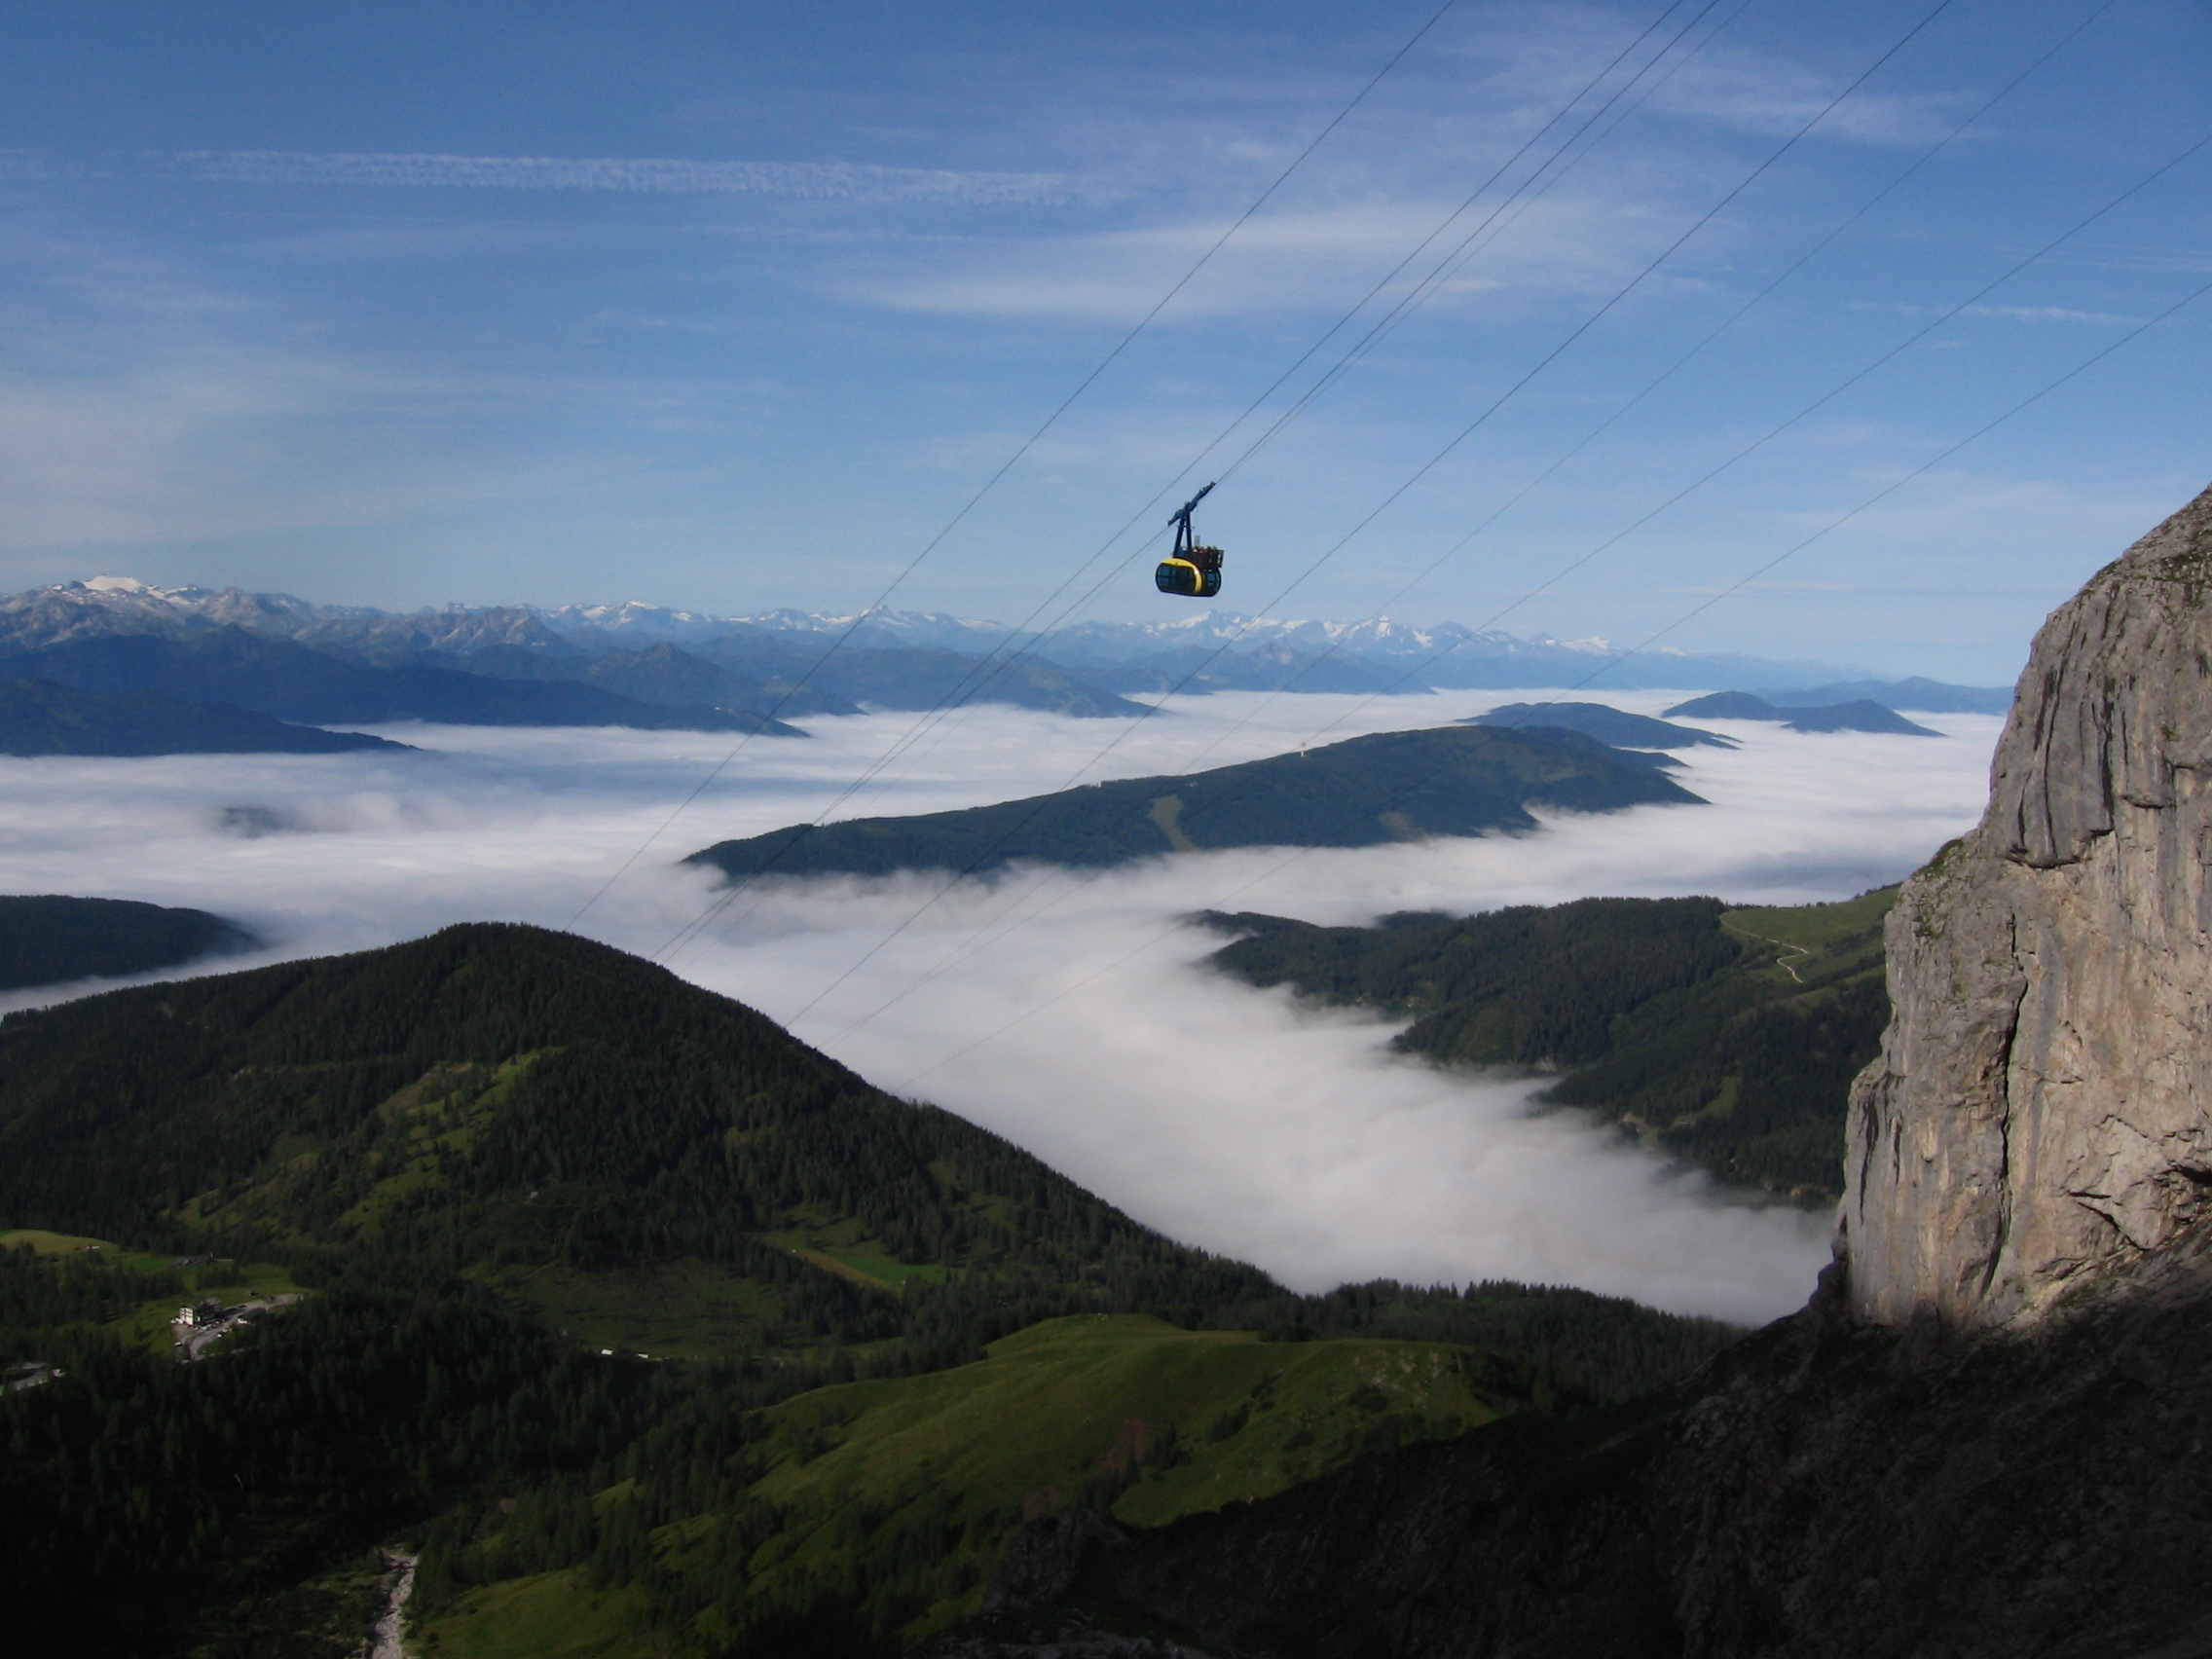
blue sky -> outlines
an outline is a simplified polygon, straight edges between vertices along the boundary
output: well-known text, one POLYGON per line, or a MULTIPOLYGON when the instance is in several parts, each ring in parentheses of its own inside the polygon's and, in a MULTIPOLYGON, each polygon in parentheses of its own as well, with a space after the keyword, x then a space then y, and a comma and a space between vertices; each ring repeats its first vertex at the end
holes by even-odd
MULTIPOLYGON (((639 599, 722 611, 870 602, 1437 6, 1205 5, 106 5, 15 9, 0 26, 0 582, 11 588, 108 571, 373 604, 639 599)), ((1934 8, 1934 0, 1507 6, 1459 0, 900 588, 894 604, 1020 619, 1159 496, 1225 469, 1252 431, 1200 460, 1213 438, 1624 48, 1628 58, 1409 272, 1418 276, 1499 203, 1506 210, 1395 328, 1222 484, 1200 525, 1231 549, 1229 604, 1280 612, 1489 621, 1522 631, 1835 659, 1982 682, 2011 676, 2037 620, 2096 566, 2212 478, 2212 295, 2176 314, 1789 561, 1692 616, 1700 605, 2212 278, 2212 149, 2199 152, 1675 507, 1562 577, 1572 563, 2212 130, 2212 12, 2173 0, 1952 0, 1876 73, 1337 553, 1321 557, 1934 8), (1660 387, 1408 592, 1401 590, 2086 18, 2083 30, 1660 387), (1650 66, 1529 196, 1507 190, 1648 59, 1650 66)), ((1162 615, 1140 557, 1080 614, 1162 615)), ((1272 407, 1336 359, 1366 323, 1336 336, 1272 407)))

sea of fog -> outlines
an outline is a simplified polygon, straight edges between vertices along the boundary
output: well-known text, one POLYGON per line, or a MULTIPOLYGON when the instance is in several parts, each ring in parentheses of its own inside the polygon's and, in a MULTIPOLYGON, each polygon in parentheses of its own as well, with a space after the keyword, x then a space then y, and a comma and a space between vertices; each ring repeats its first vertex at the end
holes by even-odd
MULTIPOLYGON (((809 719, 809 740, 754 738, 732 757, 726 734, 401 725, 378 729, 415 755, 0 759, 0 891, 113 896, 211 909, 253 928, 269 948, 215 968, 388 944, 460 920, 500 919, 574 928, 760 1008, 885 1088, 941 1104, 1009 1137, 1171 1237, 1254 1261, 1302 1290, 1383 1275, 1423 1283, 1500 1277, 1579 1285, 1675 1309, 1757 1321, 1796 1308, 1827 1256, 1829 1215, 1727 1194, 1572 1113, 1536 1110, 1533 1084, 1449 1074, 1388 1051, 1392 1023, 1240 985, 1202 968, 1219 940, 1180 919, 1210 906, 1346 923, 1404 908, 1476 909, 1594 895, 1714 894, 1735 902, 1788 903, 1846 897, 1899 878, 1979 816, 1998 719, 1920 716, 1941 738, 1792 734, 1762 723, 1706 722, 1743 747, 1684 751, 1678 779, 1713 804, 1552 819, 1530 834, 1295 854, 1280 850, 1179 855, 1100 874, 1031 870, 949 884, 943 875, 761 882, 732 898, 678 859, 703 845, 814 817, 932 810, 1261 756, 1370 731, 1434 725, 1535 691, 1385 698, 1236 694, 1182 699, 1135 724, 982 708, 920 730, 910 714, 809 719), (904 739, 900 758, 856 793, 845 793, 869 763, 904 739)), ((1605 698, 1652 714, 1677 697, 1653 691, 1605 698)), ((0 999, 0 1010, 55 1000, 49 991, 0 999)))

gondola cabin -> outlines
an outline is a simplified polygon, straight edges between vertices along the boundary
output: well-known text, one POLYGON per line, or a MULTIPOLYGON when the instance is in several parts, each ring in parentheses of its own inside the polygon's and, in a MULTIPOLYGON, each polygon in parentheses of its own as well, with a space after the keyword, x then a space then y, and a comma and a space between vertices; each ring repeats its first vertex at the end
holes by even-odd
POLYGON ((1215 487, 1211 482, 1170 518, 1175 527, 1175 542, 1170 554, 1156 570, 1156 584, 1161 592, 1176 596, 1211 599, 1221 591, 1223 549, 1197 543, 1192 524, 1193 509, 1215 487))

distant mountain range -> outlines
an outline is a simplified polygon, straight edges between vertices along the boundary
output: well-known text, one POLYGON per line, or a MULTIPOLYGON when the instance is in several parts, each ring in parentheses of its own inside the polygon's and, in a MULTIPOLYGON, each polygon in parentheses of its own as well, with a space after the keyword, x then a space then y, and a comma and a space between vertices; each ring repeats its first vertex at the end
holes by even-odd
MULTIPOLYGON (((1252 617, 1211 609, 1157 622, 1087 622, 1050 631, 1023 645, 1024 655, 1050 660, 1095 685, 1121 692, 1161 692, 1182 683, 1189 692, 1239 689, 1415 693, 1435 689, 1572 685, 1602 669, 1615 651, 1609 641, 1528 638, 1448 622, 1421 628, 1382 617, 1354 623, 1252 617)), ((554 631, 608 639, 705 640, 733 629, 828 641, 852 628, 851 647, 948 649, 976 653, 997 650, 1020 636, 1002 623, 932 613, 882 610, 863 617, 784 609, 727 618, 629 603, 619 607, 571 607, 536 612, 554 631)), ((1856 672, 1829 664, 1662 651, 1640 656, 1600 675, 1604 687, 1783 687, 1840 679, 1856 672)))
POLYGON ((697 705, 672 706, 626 697, 587 683, 508 681, 421 663, 386 668, 339 657, 284 640, 264 638, 228 624, 181 638, 147 635, 93 636, 0 656, 0 675, 22 676, 91 693, 156 694, 203 706, 227 704, 277 719, 315 723, 369 724, 411 719, 488 725, 611 725, 803 735, 795 728, 755 713, 697 705))
POLYGON ((1321 748, 1186 775, 1122 780, 965 810, 792 827, 705 848, 686 862, 716 866, 729 874, 882 874, 912 867, 982 872, 1024 860, 1081 867, 1100 867, 1165 853, 1255 846, 1359 847, 1437 835, 1461 835, 1535 828, 1532 805, 1596 812, 1647 803, 1703 804, 1661 770, 1677 763, 1611 748, 1578 733, 1556 728, 1514 730, 1461 726, 1373 734, 1321 748))
POLYGON ((1607 705, 1584 702, 1566 701, 1540 704, 1520 703, 1501 705, 1461 722, 1518 729, 1540 725, 1576 731, 1608 745, 1627 749, 1667 750, 1696 747, 1737 748, 1737 741, 1721 735, 1614 709, 1607 705))
POLYGON ((936 708, 945 702, 1002 703, 1081 718, 1136 718, 1145 708, 1040 659, 995 660, 936 645, 930 630, 892 631, 877 645, 853 644, 824 659, 832 637, 724 618, 705 627, 677 612, 657 632, 594 612, 542 612, 527 607, 459 608, 402 615, 235 589, 157 588, 129 578, 101 577, 0 598, 0 673, 33 674, 91 690, 150 689, 189 698, 216 695, 285 718, 363 723, 401 719, 518 725, 589 724, 804 734, 774 718, 936 708))
POLYGON ((693 704, 787 716, 934 707, 943 700, 1005 703, 1081 717, 1133 716, 1127 697, 1235 690, 1418 693, 1440 688, 1550 687, 1754 689, 1784 701, 1840 702, 1870 696, 1897 710, 2001 712, 2010 704, 2009 688, 1957 686, 1921 679, 1885 682, 1834 664, 1657 650, 1615 664, 1608 641, 1527 638, 1447 622, 1421 628, 1382 618, 1354 623, 1267 618, 1211 610, 1152 622, 1084 622, 1029 638, 1000 622, 893 609, 860 615, 780 610, 724 616, 645 605, 457 607, 401 614, 233 589, 159 588, 125 577, 97 577, 0 599, 0 650, 24 651, 118 633, 180 638, 226 627, 383 667, 429 666, 519 681, 578 681, 638 701, 693 704), (713 679, 700 662, 736 674, 742 683, 713 679))
POLYGON ((1957 685, 1916 677, 1898 682, 1863 680, 1797 688, 1769 688, 1764 691, 1767 701, 1786 708, 1844 704, 1862 700, 1875 701, 1890 709, 1923 713, 1972 713, 2001 715, 2009 713, 2014 696, 2011 687, 1979 687, 1957 685))
POLYGON ((1693 718, 1771 721, 1799 732, 1824 733, 1850 731, 1895 735, 1935 736, 1941 735, 1903 718, 1869 696, 1831 704, 1793 703, 1784 707, 1752 693, 1734 691, 1712 694, 1673 706, 1665 712, 1669 716, 1687 715, 1693 718))

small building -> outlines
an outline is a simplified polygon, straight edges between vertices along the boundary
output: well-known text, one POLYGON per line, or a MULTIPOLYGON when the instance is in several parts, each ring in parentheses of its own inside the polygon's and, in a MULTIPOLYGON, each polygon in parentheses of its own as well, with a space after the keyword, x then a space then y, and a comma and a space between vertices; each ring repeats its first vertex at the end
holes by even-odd
POLYGON ((180 1327, 195 1328, 219 1323, 223 1320, 226 1310, 219 1301, 212 1299, 203 1299, 198 1303, 180 1308, 171 1323, 180 1327))

